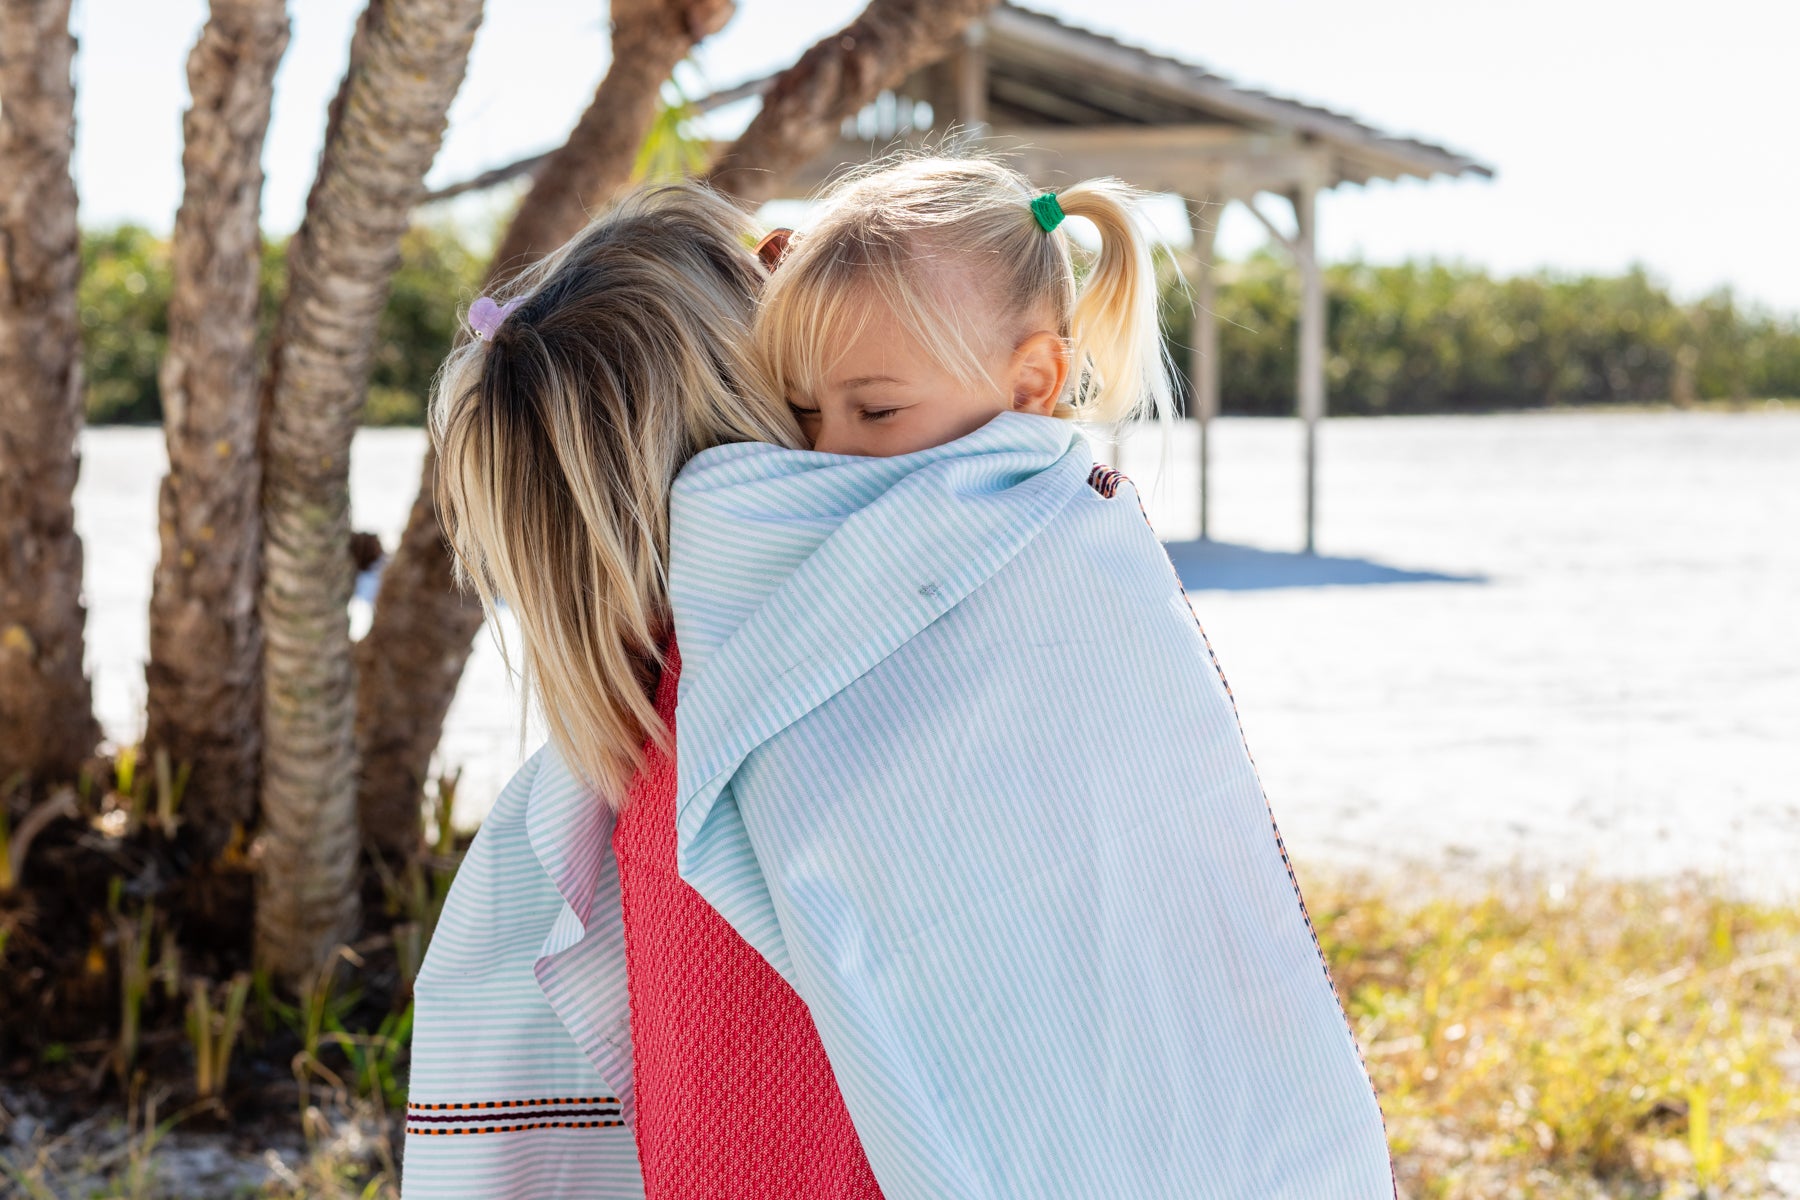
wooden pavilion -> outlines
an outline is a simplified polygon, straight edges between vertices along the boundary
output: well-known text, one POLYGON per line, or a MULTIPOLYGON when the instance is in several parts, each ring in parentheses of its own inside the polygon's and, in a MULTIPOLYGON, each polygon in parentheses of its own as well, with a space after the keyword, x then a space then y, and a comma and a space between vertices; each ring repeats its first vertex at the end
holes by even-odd
MULTIPOLYGON (((1296 409, 1305 426, 1305 548, 1315 550, 1316 431, 1326 411, 1326 310, 1321 268, 1315 253, 1316 197, 1321 190, 1372 180, 1494 174, 1489 165, 1425 141, 1393 136, 1338 112, 1239 85, 1202 67, 1139 48, 1012 3, 1002 3, 974 25, 943 59, 917 72, 846 123, 838 141, 788 183, 788 196, 805 199, 842 168, 903 146, 968 138, 1015 156, 1022 171, 1047 185, 1112 174, 1146 190, 1183 197, 1193 235, 1186 269, 1195 303, 1190 345, 1191 414, 1199 423, 1200 537, 1208 537, 1209 426, 1220 406, 1213 250, 1218 221, 1229 204, 1242 204, 1290 254, 1301 277, 1296 409), (1293 207, 1295 232, 1290 235, 1269 219, 1261 206, 1265 193, 1283 198, 1293 207)), ((502 183, 536 169, 546 156, 537 155, 492 170, 427 197, 437 201, 502 183)), ((697 112, 710 112, 761 95, 777 77, 772 73, 695 101, 697 112)))
MULTIPOLYGON (((1305 424, 1305 546, 1314 551, 1316 425, 1325 413, 1325 300, 1321 269, 1315 253, 1316 197, 1322 189, 1383 179, 1494 174, 1491 168, 1470 157, 1423 141, 1392 136, 1340 113, 1241 86, 1196 65, 1138 48, 1007 2, 974 26, 947 58, 916 73, 847 124, 839 141, 791 182, 791 195, 808 196, 833 173, 901 145, 941 139, 954 129, 1010 154, 1031 178, 1053 185, 1101 175, 1115 175, 1143 189, 1182 196, 1194 237, 1187 267, 1196 309, 1190 344, 1191 415, 1199 421, 1200 536, 1208 536, 1208 428, 1219 409, 1219 364, 1212 264, 1215 231, 1226 205, 1242 203, 1290 253, 1302 278, 1298 339, 1297 413, 1305 424), (1284 232, 1259 207, 1265 192, 1284 198, 1293 206, 1295 233, 1284 232)), ((719 94, 703 107, 755 95, 768 81, 759 80, 719 94)))

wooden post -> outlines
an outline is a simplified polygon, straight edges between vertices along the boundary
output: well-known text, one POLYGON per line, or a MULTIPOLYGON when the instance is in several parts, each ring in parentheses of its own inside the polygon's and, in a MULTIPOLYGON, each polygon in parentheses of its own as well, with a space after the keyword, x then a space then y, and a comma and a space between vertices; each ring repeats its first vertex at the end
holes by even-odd
POLYGON ((1191 415, 1198 423, 1198 459, 1199 539, 1209 540, 1210 422, 1219 412, 1220 361, 1218 354, 1218 334, 1215 308, 1216 288, 1213 264, 1216 231, 1226 203, 1210 196, 1187 201, 1192 240, 1193 263, 1190 284, 1193 313, 1190 336, 1189 377, 1191 388, 1191 415))
POLYGON ((1302 285, 1299 319, 1297 388, 1299 414, 1305 424, 1305 553, 1316 554, 1315 531, 1316 505, 1317 427, 1326 409, 1325 376, 1326 312, 1322 273, 1316 252, 1316 186, 1310 179, 1288 195, 1295 211, 1297 230, 1293 245, 1302 285))
POLYGON ((953 80, 956 99, 956 122, 970 135, 978 137, 986 135, 988 82, 985 24, 977 19, 965 29, 953 57, 953 80))

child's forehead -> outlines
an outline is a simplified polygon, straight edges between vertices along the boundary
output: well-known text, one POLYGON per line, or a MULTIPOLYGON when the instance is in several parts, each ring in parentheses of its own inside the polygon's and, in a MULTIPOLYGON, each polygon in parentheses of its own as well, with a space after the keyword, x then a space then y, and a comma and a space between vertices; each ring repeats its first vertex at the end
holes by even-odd
POLYGON ((842 295, 847 318, 860 324, 901 319, 903 324, 915 325, 919 322, 906 318, 931 317, 930 326, 944 321, 992 323, 999 294, 991 271, 980 270, 981 264, 968 255, 951 255, 924 248, 909 254, 888 269, 873 268, 856 271, 842 295))
POLYGON ((886 254, 867 254, 868 247, 813 243, 806 261, 784 263, 776 278, 774 337, 765 347, 774 379, 788 392, 815 395, 848 379, 881 376, 934 376, 942 373, 960 379, 981 377, 996 348, 1009 343, 1019 319, 999 304, 993 270, 984 271, 980 255, 948 253, 924 238, 886 254))

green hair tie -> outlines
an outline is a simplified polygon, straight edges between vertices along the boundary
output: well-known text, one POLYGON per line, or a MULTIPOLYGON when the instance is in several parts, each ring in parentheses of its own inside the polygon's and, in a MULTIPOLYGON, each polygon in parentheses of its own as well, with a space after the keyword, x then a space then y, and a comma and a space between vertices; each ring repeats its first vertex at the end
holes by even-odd
POLYGON ((1056 194, 1052 192, 1046 192, 1031 200, 1030 209, 1040 227, 1047 233, 1055 230, 1065 217, 1056 194))

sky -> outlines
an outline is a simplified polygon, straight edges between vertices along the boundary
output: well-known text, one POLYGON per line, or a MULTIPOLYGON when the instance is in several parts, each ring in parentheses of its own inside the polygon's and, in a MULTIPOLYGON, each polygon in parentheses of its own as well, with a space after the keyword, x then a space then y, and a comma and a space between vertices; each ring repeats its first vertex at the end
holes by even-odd
MULTIPOLYGON (((1387 262, 1436 257, 1510 274, 1538 270, 1615 272, 1639 262, 1686 299, 1727 284, 1753 303, 1800 313, 1800 133, 1794 50, 1800 46, 1800 5, 1790 0, 1518 0, 1505 4, 1409 0, 1029 0, 1030 6, 1285 97, 1326 105, 1395 134, 1415 136, 1467 153, 1497 169, 1497 178, 1347 185, 1320 198, 1318 239, 1323 257, 1387 262)), ((204 0, 76 0, 78 120, 76 172, 84 226, 133 221, 166 232, 180 199, 180 116, 187 102, 185 60, 205 15, 204 0)), ((558 144, 590 98, 608 60, 604 5, 596 0, 491 0, 430 183, 438 186, 558 144)), ((280 70, 265 158, 264 226, 283 233, 298 223, 360 0, 294 0, 292 40, 280 70)), ((692 95, 784 67, 810 42, 850 20, 866 0, 740 0, 733 24, 699 50, 684 83, 692 95)), ((1237 207, 1219 225, 1218 254, 1234 259, 1264 244, 1266 232, 1237 207)), ((1157 225, 1184 240, 1178 209, 1162 209, 1157 225)), ((464 207, 463 217, 478 217, 491 198, 464 207)))

